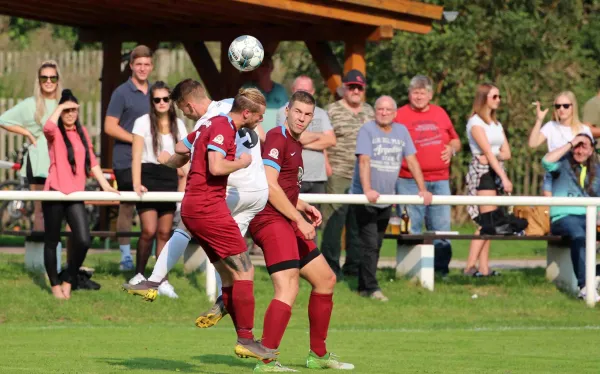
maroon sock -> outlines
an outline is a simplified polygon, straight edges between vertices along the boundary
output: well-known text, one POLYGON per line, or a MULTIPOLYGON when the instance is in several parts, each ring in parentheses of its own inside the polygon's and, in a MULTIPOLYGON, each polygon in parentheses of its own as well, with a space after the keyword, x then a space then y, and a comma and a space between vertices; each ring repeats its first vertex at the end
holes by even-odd
POLYGON ((230 315, 235 326, 236 321, 234 317, 235 315, 232 299, 232 293, 233 289, 232 285, 227 287, 223 286, 222 289, 222 300, 225 307, 227 311, 230 315))
POLYGON ((326 344, 326 340, 330 321, 333 307, 333 294, 320 294, 313 292, 311 292, 308 309, 310 330, 310 350, 321 357, 327 353, 326 344))
POLYGON ((272 349, 277 349, 279 346, 287 326, 291 317, 291 306, 290 306, 279 300, 273 299, 267 309, 264 318, 264 326, 262 338, 262 344, 266 347, 272 349))
POLYGON ((232 302, 234 313, 232 316, 238 337, 239 338, 253 339, 254 337, 252 332, 254 321, 255 301, 253 293, 253 281, 234 281, 232 295, 232 302))

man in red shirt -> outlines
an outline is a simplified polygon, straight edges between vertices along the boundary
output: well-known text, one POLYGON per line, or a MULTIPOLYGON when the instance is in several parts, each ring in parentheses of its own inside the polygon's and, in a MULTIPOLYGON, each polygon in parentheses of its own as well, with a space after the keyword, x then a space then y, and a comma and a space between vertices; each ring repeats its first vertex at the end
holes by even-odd
MULTIPOLYGON (((449 180, 451 159, 461 148, 461 143, 450 119, 444 109, 436 105, 430 103, 433 95, 433 83, 427 76, 418 75, 412 78, 409 87, 409 104, 405 105, 397 110, 395 122, 404 125, 409 131, 417 152, 416 156, 423 173, 427 190, 434 195, 451 195, 449 180)), ((416 234, 421 233, 424 221, 427 231, 451 231, 451 210, 449 205, 409 205, 405 207, 411 221, 410 234, 416 234)), ((409 170, 406 161, 403 161, 396 186, 396 193, 403 195, 417 195, 419 191, 418 187, 409 170)), ((435 270, 446 274, 452 253, 449 241, 445 240, 434 241, 435 251, 435 270)))
POLYGON ((192 149, 191 164, 181 209, 181 215, 184 225, 205 251, 221 277, 223 294, 222 299, 225 307, 231 316, 238 336, 235 352, 239 357, 254 357, 260 359, 274 359, 276 355, 254 339, 253 332, 255 301, 253 293, 253 284, 254 270, 245 243, 226 203, 226 188, 228 175, 251 164, 251 156, 243 152, 239 159, 235 159, 236 149, 235 139, 237 131, 243 127, 254 129, 262 120, 266 105, 264 97, 257 89, 247 89, 242 91, 235 97, 230 114, 212 117, 210 127, 201 127, 176 145, 175 153, 186 155, 192 149))
MULTIPOLYGON (((292 306, 297 296, 300 276, 307 280, 312 287, 308 309, 310 325, 310 350, 307 360, 307 367, 315 369, 331 368, 336 369, 353 369, 353 365, 340 362, 336 356, 327 351, 325 343, 333 306, 333 292, 336 282, 335 275, 315 245, 315 227, 321 223, 322 218, 320 212, 314 207, 298 198, 304 171, 302 155, 303 146, 298 139, 310 123, 314 113, 315 101, 311 94, 304 91, 297 91, 291 96, 286 113, 286 124, 272 129, 267 134, 263 149, 263 160, 269 188, 269 200, 263 211, 256 215, 250 225, 250 232, 255 242, 262 248, 267 268, 274 286, 275 294, 265 314, 262 344, 267 348, 277 351, 291 315, 292 306)), ((292 371, 283 367, 275 360, 264 360, 256 365, 254 372, 292 371)))

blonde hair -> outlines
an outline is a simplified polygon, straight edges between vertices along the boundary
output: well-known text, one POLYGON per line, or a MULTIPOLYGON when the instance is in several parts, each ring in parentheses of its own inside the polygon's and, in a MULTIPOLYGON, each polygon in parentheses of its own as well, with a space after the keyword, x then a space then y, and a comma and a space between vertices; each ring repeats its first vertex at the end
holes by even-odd
POLYGON ((231 112, 238 113, 242 112, 244 110, 248 110, 254 113, 259 112, 261 106, 266 106, 266 101, 264 95, 258 89, 254 88, 247 88, 243 89, 240 89, 238 93, 235 97, 231 110, 231 112))
POLYGON ((488 124, 493 121, 495 123, 497 122, 496 113, 496 109, 491 109, 491 112, 488 116, 487 109, 487 102, 489 93, 492 89, 497 87, 490 83, 485 83, 478 85, 472 109, 471 117, 476 114, 484 120, 488 124))
MULTIPOLYGON (((579 134, 583 129, 583 125, 579 119, 578 106, 577 101, 575 95, 572 91, 563 91, 558 94, 555 98, 553 104, 556 104, 557 99, 561 96, 567 97, 570 101, 572 105, 572 115, 571 122, 568 124, 571 128, 573 134, 579 134)), ((554 121, 560 124, 560 120, 556 109, 554 109, 553 116, 554 121)))
POLYGON ((51 68, 55 69, 58 78, 56 90, 54 94, 54 99, 58 101, 60 97, 62 90, 61 75, 60 70, 56 61, 52 60, 47 60, 43 61, 37 71, 34 86, 34 93, 33 95, 35 100, 36 106, 34 117, 35 122, 43 127, 42 120, 46 111, 45 101, 41 90, 39 77, 43 68, 51 68))

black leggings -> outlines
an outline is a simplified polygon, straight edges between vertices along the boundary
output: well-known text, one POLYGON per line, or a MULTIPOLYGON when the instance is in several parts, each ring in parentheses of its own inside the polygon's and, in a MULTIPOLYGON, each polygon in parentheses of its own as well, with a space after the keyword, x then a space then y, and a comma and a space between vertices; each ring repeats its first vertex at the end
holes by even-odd
POLYGON ((57 245, 60 240, 60 235, 62 226, 63 218, 65 218, 71 229, 72 250, 68 252, 67 267, 67 273, 68 277, 66 281, 72 285, 76 282, 79 269, 83 263, 91 243, 89 228, 88 218, 83 202, 77 202, 43 201, 42 204, 44 219, 45 235, 44 248, 44 263, 51 285, 55 286, 61 283, 59 279, 57 271, 56 250, 57 245))

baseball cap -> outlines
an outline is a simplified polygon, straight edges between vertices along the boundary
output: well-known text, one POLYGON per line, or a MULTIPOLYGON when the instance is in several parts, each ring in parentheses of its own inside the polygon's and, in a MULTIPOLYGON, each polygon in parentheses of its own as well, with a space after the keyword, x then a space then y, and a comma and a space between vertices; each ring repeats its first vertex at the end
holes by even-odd
POLYGON ((364 76, 359 70, 353 69, 348 72, 344 77, 342 81, 344 85, 348 85, 355 84, 363 86, 366 86, 366 80, 364 76))

